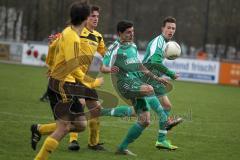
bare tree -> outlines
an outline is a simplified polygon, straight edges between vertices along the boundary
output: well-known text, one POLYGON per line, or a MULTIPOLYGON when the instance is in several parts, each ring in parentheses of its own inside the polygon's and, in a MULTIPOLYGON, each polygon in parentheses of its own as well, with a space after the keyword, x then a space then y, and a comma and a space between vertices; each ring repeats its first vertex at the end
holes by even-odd
POLYGON ((24 38, 24 40, 31 40, 32 38, 32 12, 33 14, 32 9, 33 1, 31 0, 27 0, 25 6, 23 10, 24 11, 23 22, 24 22, 22 26, 22 32, 23 34, 25 30, 26 34, 25 32, 26 36, 24 38))
POLYGON ((4 38, 7 39, 8 37, 8 3, 9 5, 8 0, 6 0, 4 1, 5 13, 4 27, 4 38))
POLYGON ((34 7, 35 12, 34 10, 35 15, 34 13, 35 17, 34 18, 34 38, 33 36, 34 40, 36 40, 40 37, 38 37, 39 33, 39 21, 40 7, 40 1, 38 0, 33 1, 35 2, 34 7))
MULTIPOLYGON (((161 22, 165 16, 173 16, 177 18, 177 31, 174 38, 179 42, 199 48, 203 46, 203 40, 204 38, 206 43, 214 44, 218 38, 220 45, 224 44, 226 46, 225 54, 227 54, 228 48, 227 46, 234 46, 240 49, 240 29, 239 27, 240 23, 239 18, 240 20, 240 1, 232 0, 206 0, 202 1, 196 0, 181 0, 181 3, 178 3, 174 0, 147 0, 85 0, 93 4, 99 5, 101 9, 100 23, 97 29, 102 33, 115 34, 117 22, 123 19, 128 19, 133 21, 135 25, 136 37, 136 42, 143 44, 151 39, 155 36, 161 33, 161 22), (204 32, 204 18, 206 17, 206 2, 209 2, 209 12, 208 23, 205 27, 208 26, 208 30, 204 32)), ((22 1, 18 0, 0 0, 0 6, 4 15, 1 20, 2 36, 5 38, 11 38, 16 39, 17 35, 17 28, 21 21, 22 21, 21 29, 22 39, 33 40, 44 40, 51 32, 59 32, 64 28, 66 20, 69 18, 69 12, 68 8, 72 2, 77 1, 78 0, 26 0, 22 1), (16 13, 12 14, 12 10, 16 10, 16 13)), ((145 49, 144 45, 140 45, 145 49)))
POLYGON ((16 12, 15 21, 14 19, 13 28, 13 39, 15 40, 17 39, 16 35, 17 35, 18 28, 17 30, 17 25, 19 22, 21 14, 22 16, 22 11, 18 9, 16 12))

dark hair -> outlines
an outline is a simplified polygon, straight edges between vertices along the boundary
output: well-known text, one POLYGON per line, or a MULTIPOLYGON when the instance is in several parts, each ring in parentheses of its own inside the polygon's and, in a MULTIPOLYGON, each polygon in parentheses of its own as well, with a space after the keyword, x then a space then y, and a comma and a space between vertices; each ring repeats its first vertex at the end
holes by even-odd
POLYGON ((117 32, 121 32, 122 33, 127 29, 131 27, 133 27, 133 23, 129 21, 125 20, 118 22, 117 27, 117 32))
POLYGON ((83 21, 87 19, 87 18, 90 14, 90 6, 85 2, 75 2, 77 3, 73 3, 71 6, 70 10, 70 14, 71 20, 70 19, 71 24, 76 25, 80 25, 83 21))
POLYGON ((95 11, 100 12, 100 7, 96 6, 92 6, 91 9, 91 13, 95 11))
POLYGON ((162 27, 165 27, 166 23, 176 23, 176 19, 174 17, 168 16, 170 17, 166 17, 163 21, 162 27))

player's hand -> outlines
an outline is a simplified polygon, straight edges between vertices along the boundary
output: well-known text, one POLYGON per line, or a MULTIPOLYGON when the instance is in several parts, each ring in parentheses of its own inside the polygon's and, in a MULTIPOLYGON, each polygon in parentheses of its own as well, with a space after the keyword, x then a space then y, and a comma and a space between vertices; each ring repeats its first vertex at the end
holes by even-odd
POLYGON ((111 66, 111 73, 118 73, 119 72, 119 68, 117 66, 113 66, 112 68, 111 66))
POLYGON ((51 70, 49 68, 46 73, 46 76, 49 77, 50 77, 51 73, 51 70))
POLYGON ((173 78, 174 80, 179 78, 180 76, 180 74, 178 73, 176 73, 173 78))
POLYGON ((168 83, 168 79, 167 78, 159 77, 157 81, 160 83, 164 84, 165 85, 169 84, 168 83))
POLYGON ((95 82, 95 86, 98 87, 104 84, 104 78, 102 77, 100 77, 96 79, 95 82))
POLYGON ((49 45, 55 40, 61 36, 61 33, 56 33, 58 34, 52 34, 48 37, 49 43, 49 45))

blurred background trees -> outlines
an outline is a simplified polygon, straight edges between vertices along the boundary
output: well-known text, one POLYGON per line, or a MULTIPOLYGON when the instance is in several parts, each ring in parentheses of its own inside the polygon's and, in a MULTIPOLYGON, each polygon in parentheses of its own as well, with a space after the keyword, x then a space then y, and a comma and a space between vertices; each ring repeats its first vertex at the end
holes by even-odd
MULTIPOLYGON (((174 16, 177 20, 177 31, 175 36, 175 40, 188 46, 193 46, 204 49, 212 46, 206 46, 206 44, 214 44, 212 51, 216 57, 221 48, 224 52, 220 55, 224 57, 231 46, 235 47, 237 52, 240 48, 240 1, 232 0, 183 0, 179 1, 175 0, 94 0, 88 0, 91 4, 95 4, 100 6, 102 10, 98 30, 105 35, 106 39, 110 38, 116 33, 116 25, 119 20, 128 19, 134 22, 135 26, 136 39, 135 40, 139 47, 143 49, 145 48, 148 41, 161 32, 161 22, 165 16, 174 16)), ((36 41, 46 41, 48 36, 53 33, 60 32, 66 25, 68 18, 69 5, 76 0, 26 0, 22 1, 18 0, 0 0, 0 39, 19 41, 25 41, 29 40, 36 41)))

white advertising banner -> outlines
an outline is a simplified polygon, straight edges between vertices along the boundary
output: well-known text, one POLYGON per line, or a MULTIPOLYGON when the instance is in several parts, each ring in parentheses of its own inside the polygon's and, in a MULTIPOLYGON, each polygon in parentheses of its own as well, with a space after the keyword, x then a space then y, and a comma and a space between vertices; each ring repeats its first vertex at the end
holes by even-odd
POLYGON ((22 62, 24 64, 35 65, 40 66, 44 66, 45 64, 45 62, 48 50, 48 45, 38 44, 29 43, 27 44, 23 44, 22 62))
POLYGON ((175 60, 166 60, 164 61, 164 65, 168 67, 170 69, 179 73, 180 73, 180 77, 179 80, 193 81, 196 82, 214 83, 218 83, 219 72, 220 66, 219 68, 220 64, 219 62, 211 61, 199 60, 185 59, 179 58, 175 60))

